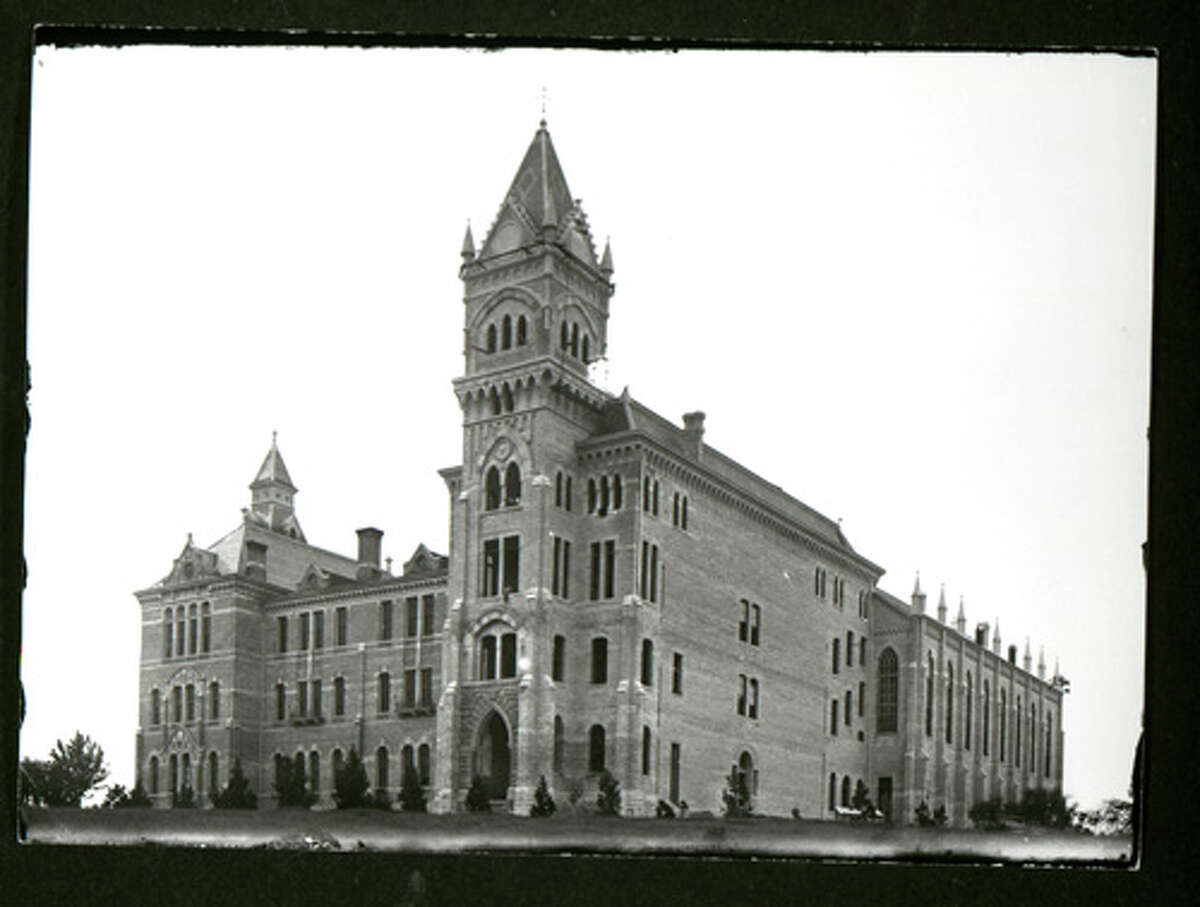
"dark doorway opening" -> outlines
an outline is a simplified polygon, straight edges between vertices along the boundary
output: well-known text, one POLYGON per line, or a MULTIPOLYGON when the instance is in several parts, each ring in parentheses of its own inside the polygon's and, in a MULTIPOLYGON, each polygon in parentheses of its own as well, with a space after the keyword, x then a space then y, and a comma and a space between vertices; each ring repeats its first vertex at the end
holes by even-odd
POLYGON ((490 799, 501 800, 507 797, 510 780, 511 756, 508 729, 500 715, 493 710, 481 726, 477 751, 476 772, 484 778, 490 799))
POLYGON ((878 808, 883 814, 889 822, 892 816, 892 777, 880 777, 878 780, 878 808))

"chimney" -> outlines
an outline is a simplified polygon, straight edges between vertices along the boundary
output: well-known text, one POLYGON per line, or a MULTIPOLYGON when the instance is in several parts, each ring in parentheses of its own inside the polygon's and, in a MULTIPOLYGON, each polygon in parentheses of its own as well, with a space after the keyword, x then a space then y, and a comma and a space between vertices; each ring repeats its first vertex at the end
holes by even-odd
POLYGON ((366 527, 357 530, 358 544, 358 555, 357 560, 360 566, 364 565, 379 569, 380 564, 382 531, 372 527, 366 527))
POLYGON ((976 625, 975 634, 975 642, 980 648, 986 650, 989 646, 989 632, 990 628, 988 622, 982 622, 976 625))
POLYGON ((250 578, 266 582, 267 578, 267 546, 260 542, 248 540, 245 545, 244 575, 250 578))
POLYGON ((696 460, 700 459, 703 446, 705 412, 699 411, 683 414, 684 428, 683 432, 688 446, 688 451, 696 460))
POLYGON ((1015 666, 1017 662, 1017 646, 1014 644, 1010 644, 1008 648, 1008 662, 1015 666))

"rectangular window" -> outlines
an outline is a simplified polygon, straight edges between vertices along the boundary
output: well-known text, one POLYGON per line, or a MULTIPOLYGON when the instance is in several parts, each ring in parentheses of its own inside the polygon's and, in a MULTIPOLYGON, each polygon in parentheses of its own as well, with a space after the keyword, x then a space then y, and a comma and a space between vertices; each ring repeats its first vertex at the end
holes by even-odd
POLYGON ((322 717, 322 683, 319 678, 311 680, 310 684, 311 688, 312 714, 316 717, 322 717))
POLYGON ((565 480, 565 505, 564 509, 569 512, 572 508, 572 476, 567 476, 565 480))
POLYGON ((562 597, 569 598, 570 594, 569 590, 570 570, 570 555, 571 545, 570 541, 563 540, 563 550, 562 573, 561 579, 562 585, 562 597))
POLYGON ((172 720, 177 723, 183 720, 182 695, 182 687, 177 685, 172 688, 172 720))
POLYGON ((173 642, 173 635, 172 630, 173 626, 170 613, 164 611, 163 632, 163 658, 170 658, 172 654, 173 642))
POLYGON ((307 651, 310 647, 310 615, 307 611, 299 615, 300 637, 300 651, 307 651))
POLYGON ((676 491, 673 496, 673 513, 672 518, 673 526, 678 527, 680 518, 680 494, 676 491))
POLYGON ((404 672, 404 705, 408 708, 413 708, 416 704, 416 669, 409 669, 404 672))
POLYGON ((212 681, 209 686, 210 719, 218 719, 220 716, 220 686, 218 681, 212 681))
POLYGON ((860 651, 859 664, 866 667, 867 661, 867 639, 865 636, 860 638, 859 645, 860 651))
POLYGON ((419 615, 418 611, 419 601, 416 596, 411 596, 405 599, 405 635, 409 638, 414 638, 418 635, 419 615))
POLYGON ((598 600, 600 596, 601 558, 601 544, 598 542, 593 542, 590 547, 591 559, 590 582, 589 596, 592 601, 598 600))
POLYGON ((756 678, 749 679, 750 691, 750 697, 748 713, 748 717, 754 719, 758 718, 759 712, 759 684, 756 678))
POLYGON ((378 676, 377 703, 377 712, 382 713, 390 712, 390 676, 388 672, 381 672, 378 676))
POLYGON ((308 686, 306 682, 302 680, 298 682, 298 714, 301 716, 306 716, 308 712, 308 686))
POLYGON ((596 684, 605 684, 607 680, 607 639, 603 637, 597 637, 592 640, 591 667, 591 683, 596 684))
POLYGON ((151 691, 151 725, 157 725, 161 723, 161 700, 159 690, 155 689, 151 691))
POLYGON ((420 685, 420 703, 421 707, 428 708, 432 706, 433 702, 433 673, 432 668, 421 668, 420 685))
MULTIPOLYGON (((658 602, 658 546, 652 544, 650 554, 650 602, 658 602)), ((615 543, 609 542, 608 545, 612 545, 615 543)))
POLYGON ((211 612, 209 603, 202 604, 201 631, 201 652, 206 653, 211 652, 211 612))
POLYGON ((500 544, 499 539, 491 539, 484 542, 483 555, 483 569, 481 579, 481 595, 485 597, 495 596, 499 594, 500 544))
POLYGON ((839 674, 840 660, 840 639, 836 638, 832 641, 832 674, 839 674))
POLYGON ((288 650, 288 621, 286 616, 281 616, 277 618, 277 645, 279 653, 286 653, 288 650))
POLYGON ((336 609, 335 616, 335 646, 346 646, 348 637, 347 631, 348 627, 348 612, 346 606, 341 606, 336 609))
POLYGON ((391 600, 385 600, 380 602, 379 607, 379 639, 384 641, 392 639, 393 625, 393 605, 391 600))
POLYGON ((653 642, 648 639, 644 639, 642 645, 641 670, 641 684, 646 687, 652 686, 653 680, 653 642))
POLYGON ((195 720, 195 686, 189 683, 186 687, 186 721, 191 722, 195 720))
POLYGON ((508 536, 503 539, 503 548, 504 558, 503 571, 504 593, 517 592, 520 585, 519 571, 520 557, 520 536, 508 536))
POLYGON ((609 599, 614 596, 615 574, 615 541, 611 540, 607 540, 604 544, 604 598, 609 599))
POLYGON ((283 683, 276 683, 276 714, 277 720, 281 721, 286 718, 286 691, 283 683))
POLYGON ((506 633, 501 636, 501 650, 500 667, 501 677, 516 677, 516 633, 506 633))
POLYGON ((837 737, 838 731, 838 712, 839 702, 836 698, 831 701, 830 720, 830 734, 837 737))
POLYGON ((688 499, 685 494, 682 501, 681 530, 688 531, 688 499))
POLYGON ((659 497, 660 483, 656 479, 653 484, 652 507, 652 515, 656 517, 659 515, 659 497))
POLYGON ((343 716, 345 713, 345 678, 340 676, 334 679, 334 711, 336 716, 343 716))
POLYGON ((760 642, 761 612, 761 607, 757 604, 752 604, 752 621, 750 629, 750 644, 754 646, 758 646, 760 642))
POLYGON ((747 600, 743 599, 740 601, 741 607, 741 618, 738 629, 738 640, 742 642, 748 641, 749 637, 749 625, 750 605, 747 600))
POLYGON ((197 622, 196 605, 189 606, 188 627, 188 648, 189 654, 196 654, 197 650, 197 622))
POLYGON ((747 677, 743 674, 739 674, 739 689, 737 701, 737 715, 746 715, 747 699, 747 677))
POLYGON ((185 634, 185 625, 184 608, 181 606, 176 609, 176 622, 175 626, 176 646, 176 656, 181 656, 185 654, 186 641, 185 634))
POLYGON ((313 614, 313 649, 322 649, 324 646, 324 617, 325 615, 323 611, 315 611, 313 614))
POLYGON ((682 695, 683 691, 683 653, 676 652, 673 656, 672 687, 672 693, 678 695, 682 695))
POLYGON ((864 715, 865 687, 865 682, 860 681, 858 687, 858 715, 861 719, 864 715))
POLYGON ((553 639, 552 666, 552 680, 556 682, 561 682, 564 678, 565 650, 565 637, 561 635, 555 635, 553 639))
POLYGON ((434 595, 426 595, 422 597, 422 634, 426 636, 432 635, 436 632, 435 627, 435 604, 436 600, 434 595))
POLYGON ((669 795, 672 802, 676 803, 680 803, 680 779, 681 745, 678 743, 672 743, 670 751, 670 781, 669 785, 670 789, 669 795))
POLYGON ((844 722, 847 727, 850 727, 852 716, 852 691, 848 690, 845 693, 844 716, 845 720, 844 722))
POLYGON ((557 536, 553 536, 553 544, 551 590, 552 595, 558 596, 560 592, 560 567, 562 548, 562 539, 557 536))
POLYGON ((640 583, 639 594, 643 600, 648 599, 648 592, 649 586, 648 582, 649 570, 649 541, 642 541, 641 558, 640 583))

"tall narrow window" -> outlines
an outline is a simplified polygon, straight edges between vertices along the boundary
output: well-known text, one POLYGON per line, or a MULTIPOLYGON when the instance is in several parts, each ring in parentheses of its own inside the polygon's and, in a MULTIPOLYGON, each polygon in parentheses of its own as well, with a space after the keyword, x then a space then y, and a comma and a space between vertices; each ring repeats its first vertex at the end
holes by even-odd
POLYGON ((660 484, 658 480, 653 481, 652 494, 652 515, 657 517, 659 514, 659 496, 660 484))
POLYGON ((562 597, 566 598, 570 597, 569 585, 570 575, 570 558, 571 544, 569 540, 564 540, 563 545, 563 552, 561 578, 562 597))
POLYGON ((972 733, 973 705, 973 681, 972 674, 968 671, 966 675, 965 701, 964 716, 965 721, 964 738, 964 749, 970 750, 972 733))
POLYGON ((163 610, 163 658, 171 658, 173 647, 173 634, 172 613, 170 609, 163 610))
POLYGON ((337 676, 334 680, 334 714, 339 717, 345 715, 345 678, 341 676, 337 676))
POLYGON ((990 700, 990 683, 986 678, 983 683, 983 701, 982 724, 982 750, 984 756, 989 756, 991 703, 990 700))
POLYGON ((309 754, 308 775, 309 791, 314 794, 318 793, 320 789, 320 763, 319 754, 315 749, 309 754))
POLYGON ((836 806, 837 784, 837 778, 836 773, 831 773, 829 777, 828 800, 828 809, 832 812, 836 806))
POLYGON ((898 722, 898 656, 892 648, 888 647, 881 653, 878 663, 877 698, 877 712, 876 731, 892 733, 897 732, 898 722))
POLYGON ((496 637, 490 635, 480 638, 480 663, 479 680, 491 680, 496 678, 497 653, 496 648, 496 637))
POLYGON ((564 496, 564 479, 562 471, 560 470, 556 473, 555 484, 555 507, 563 508, 564 496))
POLYGON ((847 668, 853 667, 854 663, 854 635, 852 631, 847 631, 846 640, 846 664, 847 668))
POLYGON ((738 640, 746 643, 749 639, 749 625, 750 605, 747 599, 740 600, 741 610, 741 617, 738 628, 738 640))
POLYGON ((483 567, 481 577, 481 595, 487 597, 499 595, 500 545, 499 539, 491 539, 484 542, 483 551, 483 567))
POLYGON ((419 600, 417 596, 410 596, 405 599, 405 635, 409 638, 414 638, 418 635, 419 617, 419 600))
POLYGON ((390 674, 385 671, 378 674, 377 689, 377 711, 381 714, 386 713, 390 711, 390 674))
POLYGON ((589 337, 585 333, 582 338, 582 352, 581 357, 583 362, 586 364, 590 362, 589 353, 589 337))
POLYGON ((612 507, 613 511, 619 511, 623 503, 623 477, 618 473, 612 476, 612 507))
POLYGON ((577 323, 573 323, 571 329, 571 353, 574 358, 579 358, 579 327, 577 323))
POLYGON ((564 725, 561 717, 556 715, 554 720, 553 759, 552 765, 555 772, 561 773, 563 769, 564 733, 564 725))
POLYGON ((497 330, 495 324, 489 324, 486 332, 485 351, 488 353, 495 353, 497 349, 497 330))
POLYGON ((186 687, 186 722, 193 722, 195 719, 195 712, 196 696, 194 684, 188 684, 186 687))
POLYGON ((433 594, 422 596, 422 635, 428 636, 435 634, 435 605, 436 599, 433 594))
POLYGON ((749 683, 750 691, 750 695, 748 707, 748 717, 756 720, 759 716, 759 681, 755 678, 750 678, 749 683))
POLYGON ((738 674, 739 682, 737 704, 737 715, 746 715, 748 692, 748 677, 744 674, 738 674))
POLYGON ((612 598, 614 594, 615 576, 615 541, 607 539, 604 543, 604 598, 612 598))
POLYGON ((589 772, 602 772, 605 768, 605 728, 599 724, 590 726, 589 733, 589 772))
POLYGON ((835 697, 830 704, 830 731, 832 736, 837 736, 838 732, 838 720, 839 700, 835 697))
POLYGON ((417 674, 416 669, 405 669, 403 676, 403 702, 405 708, 414 708, 416 705, 416 696, 417 674))
POLYGON ((860 718, 864 717, 865 711, 865 682, 860 681, 858 685, 858 707, 857 711, 860 718))
POLYGON ((840 638, 834 638, 832 642, 832 674, 839 674, 840 662, 840 638))
POLYGON ((681 523, 681 529, 685 531, 688 529, 688 499, 686 495, 682 498, 681 523))
POLYGON ((569 325, 564 321, 561 326, 560 337, 560 348, 565 351, 569 350, 569 325))
POLYGON ((348 612, 346 606, 339 606, 335 612, 335 646, 346 646, 348 636, 347 632, 348 628, 348 612))
POLYGON ((955 697, 953 664, 947 663, 946 667, 947 671, 945 700, 945 743, 953 744, 954 701, 955 697))
POLYGON ((310 615, 307 611, 299 615, 300 641, 300 651, 307 651, 310 647, 310 615))
POLYGON ((186 649, 185 620, 185 610, 183 606, 178 606, 175 610, 176 623, 175 625, 176 647, 176 656, 184 656, 186 649))
POLYGON ((211 650, 211 631, 212 625, 211 608, 210 603, 206 602, 201 605, 201 651, 208 654, 211 650))
POLYGON ((183 695, 181 686, 175 685, 172 689, 172 719, 175 723, 179 723, 183 721, 183 695))
POLYGON ((680 522, 680 494, 676 491, 673 495, 672 516, 672 525, 678 527, 680 522))
POLYGON ((648 476, 643 479, 642 503, 644 512, 649 513, 651 504, 651 480, 648 476))
POLYGON ((211 681, 209 685, 208 695, 209 701, 209 718, 214 720, 220 718, 220 685, 218 681, 211 681))
POLYGON ((159 762, 157 756, 152 756, 149 762, 150 793, 155 795, 159 793, 159 762))
POLYGON ((852 690, 846 690, 844 697, 844 723, 848 729, 852 723, 852 716, 853 712, 852 707, 852 690))
POLYGON ((859 644, 860 655, 859 662, 861 666, 866 666, 867 662, 867 638, 865 636, 860 637, 859 644))
POLYGON ((998 758, 1001 763, 1005 760, 1006 751, 1007 711, 1007 699, 1006 690, 1001 687, 999 698, 999 723, 998 734, 999 738, 998 751, 998 758))
POLYGON ((1053 720, 1052 713, 1046 713, 1046 726, 1044 756, 1044 776, 1049 779, 1051 775, 1051 757, 1053 741, 1052 734, 1052 728, 1053 720))
POLYGON ((552 680, 556 682, 561 682, 564 678, 565 652, 565 637, 561 635, 555 635, 553 639, 552 666, 552 680))
POLYGON ((1022 710, 1022 700, 1018 694, 1016 701, 1016 706, 1013 725, 1014 727, 1014 763, 1018 769, 1021 765, 1021 758, 1022 740, 1021 736, 1022 728, 1021 716, 1022 710))
POLYGON ((298 714, 305 717, 308 713, 308 686, 306 681, 302 680, 297 682, 298 704, 298 714))
POLYGON ((520 584, 520 537, 515 535, 504 537, 503 542, 503 592, 508 593, 514 593, 518 591, 520 584))
POLYGON ((512 319, 510 315, 505 315, 502 320, 501 335, 501 350, 507 350, 511 348, 512 342, 512 319))
POLYGON ((568 512, 572 510, 572 478, 569 474, 565 480, 565 500, 564 509, 568 511, 568 512))
POLYGON ((158 689, 151 690, 151 725, 157 725, 161 723, 161 695, 158 689))
POLYGON ((683 653, 675 652, 673 656, 672 685, 672 693, 678 695, 682 695, 683 691, 683 653))
MULTIPOLYGON (((650 602, 658 602, 658 545, 652 545, 650 552, 650 602)), ((615 543, 609 542, 608 545, 612 545, 615 543)))
POLYGON ((597 509, 597 515, 602 516, 606 515, 610 508, 610 491, 609 480, 607 476, 601 476, 599 483, 599 501, 597 509))
POLYGON ((750 630, 750 644, 754 646, 759 646, 760 642, 761 614, 761 607, 757 604, 753 604, 751 609, 752 613, 751 615, 752 619, 750 630))
POLYGON ((933 728, 933 707, 934 685, 934 666, 932 654, 927 654, 927 660, 925 686, 925 732, 926 736, 932 736, 933 728))
MULTIPOLYGON (((431 750, 429 745, 422 743, 418 748, 418 774, 421 786, 428 786, 431 782, 431 750)), ((524 321, 523 317, 519 323, 523 325, 524 321)), ((519 342, 524 343, 523 337, 519 342)))
POLYGON ((516 345, 525 345, 527 342, 527 319, 523 314, 517 317, 516 328, 516 345))
POLYGON ((170 790, 175 793, 179 788, 179 760, 177 754, 171 754, 169 763, 170 767, 169 777, 170 781, 170 790))
POLYGON ((557 536, 553 536, 553 542, 551 588, 552 595, 558 596, 560 592, 560 568, 562 545, 562 539, 557 536))
POLYGON ((485 510, 494 510, 499 508, 501 499, 501 482, 499 469, 493 465, 487 471, 485 479, 485 510))
POLYGON ((641 664, 641 681, 642 685, 648 687, 652 685, 653 675, 653 642, 649 639, 643 639, 642 645, 641 664))
POLYGON ((521 502, 522 494, 522 483, 520 467, 515 461, 508 464, 505 474, 504 493, 506 506, 513 506, 521 502))
POLYGON ((312 705, 312 715, 319 718, 322 716, 322 683, 320 678, 316 678, 310 681, 312 705))
POLYGON ((194 603, 188 606, 188 653, 193 655, 197 653, 197 638, 198 628, 197 607, 194 603))
POLYGON ((651 766, 651 743, 652 741, 650 728, 644 724, 642 734, 642 761, 642 775, 649 775, 651 766))
POLYGON ((500 677, 505 678, 511 678, 516 676, 516 633, 509 632, 501 635, 500 677))
POLYGON ((598 600, 600 596, 601 562, 601 544, 598 542, 592 542, 590 548, 591 560, 589 598, 593 601, 598 600))
POLYGON ((389 780, 389 767, 388 762, 389 758, 388 751, 386 746, 379 746, 376 752, 376 789, 379 791, 387 791, 389 780))
POLYGON ((392 639, 393 629, 393 604, 391 600, 385 600, 380 602, 379 607, 379 639, 385 641, 392 639))
POLYGON ((209 781, 210 789, 214 794, 221 790, 218 771, 218 754, 214 751, 210 751, 209 756, 209 781))
POLYGON ((851 779, 849 775, 843 777, 841 791, 841 805, 844 807, 849 807, 851 799, 851 779))
POLYGON ((607 639, 603 637, 592 638, 591 649, 591 683, 596 684, 607 684, 607 639))
POLYGON ((671 743, 669 795, 672 802, 676 803, 680 803, 680 779, 681 757, 681 745, 678 743, 671 743))
POLYGON ((276 719, 280 721, 285 720, 286 716, 286 689, 283 682, 276 683, 276 719))
POLYGON ((313 612, 313 649, 320 649, 324 647, 324 624, 325 612, 320 610, 313 612))
POLYGON ((508 412, 512 412, 514 408, 514 396, 510 385, 506 382, 502 387, 501 391, 504 411, 508 412))

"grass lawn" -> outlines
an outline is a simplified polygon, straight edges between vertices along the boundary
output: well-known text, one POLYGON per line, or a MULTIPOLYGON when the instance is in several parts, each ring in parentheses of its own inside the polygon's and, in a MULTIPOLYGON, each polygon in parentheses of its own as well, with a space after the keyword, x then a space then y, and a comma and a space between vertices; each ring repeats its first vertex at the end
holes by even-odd
POLYGON ((1133 847, 1129 837, 1096 837, 1069 831, 1022 827, 999 831, 947 830, 759 817, 727 820, 720 818, 658 819, 606 818, 582 814, 558 814, 545 820, 501 814, 458 814, 442 816, 373 810, 329 811, 270 809, 251 811, 119 809, 23 809, 29 842, 63 844, 150 844, 230 848, 267 847, 324 850, 378 850, 414 853, 503 853, 508 852, 757 855, 771 857, 872 858, 986 862, 1127 863, 1133 847))

